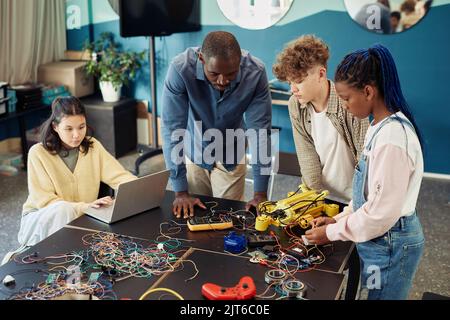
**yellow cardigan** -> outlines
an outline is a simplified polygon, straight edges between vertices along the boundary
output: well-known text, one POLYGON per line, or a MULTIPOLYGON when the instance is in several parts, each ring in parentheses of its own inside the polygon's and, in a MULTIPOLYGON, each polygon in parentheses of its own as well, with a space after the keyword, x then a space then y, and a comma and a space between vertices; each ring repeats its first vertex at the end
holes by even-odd
POLYGON ((60 201, 64 201, 74 203, 76 210, 80 214, 86 210, 90 203, 96 200, 99 192, 100 182, 103 182, 115 189, 122 183, 136 179, 136 177, 124 169, 120 163, 106 150, 98 140, 92 137, 93 144, 86 156, 81 151, 73 174, 60 157, 59 155, 54 155, 44 149, 43 144, 36 144, 30 149, 28 159, 28 182, 29 196, 23 207, 23 212, 28 212, 44 208, 53 203, 60 201))

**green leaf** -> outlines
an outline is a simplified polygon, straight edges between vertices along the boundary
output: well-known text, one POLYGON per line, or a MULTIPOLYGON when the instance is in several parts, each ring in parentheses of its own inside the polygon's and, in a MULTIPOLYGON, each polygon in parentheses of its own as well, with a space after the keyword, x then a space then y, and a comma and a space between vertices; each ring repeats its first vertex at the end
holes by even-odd
POLYGON ((146 55, 146 50, 138 53, 131 51, 123 51, 120 44, 116 43, 114 40, 114 33, 106 32, 101 34, 98 40, 90 43, 86 42, 83 48, 91 53, 95 52, 97 55, 97 61, 91 60, 87 62, 85 69, 87 74, 96 76, 102 81, 111 81, 116 88, 123 84, 128 85, 130 80, 135 79, 142 66, 142 63, 146 55))

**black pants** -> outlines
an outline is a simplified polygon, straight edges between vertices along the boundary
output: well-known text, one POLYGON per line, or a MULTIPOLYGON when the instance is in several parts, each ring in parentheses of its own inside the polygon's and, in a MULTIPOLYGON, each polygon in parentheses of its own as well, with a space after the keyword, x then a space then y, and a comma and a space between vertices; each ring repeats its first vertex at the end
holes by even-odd
POLYGON ((345 297, 345 300, 355 300, 357 293, 359 285, 360 277, 360 259, 356 247, 355 245, 347 263, 349 272, 348 273, 348 278, 345 297))

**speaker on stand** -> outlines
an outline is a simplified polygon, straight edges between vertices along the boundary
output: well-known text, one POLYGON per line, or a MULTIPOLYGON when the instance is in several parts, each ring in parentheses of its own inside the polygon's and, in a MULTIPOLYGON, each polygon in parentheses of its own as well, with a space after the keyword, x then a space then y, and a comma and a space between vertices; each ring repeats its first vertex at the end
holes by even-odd
POLYGON ((158 145, 157 106, 156 75, 156 69, 155 36, 167 36, 176 33, 197 31, 201 30, 200 16, 200 0, 117 0, 109 0, 112 6, 116 11, 117 7, 120 18, 120 32, 122 37, 128 37, 149 36, 150 91, 151 93, 152 121, 153 140, 151 147, 135 161, 135 174, 139 176, 139 168, 142 163, 148 159, 162 153, 158 145))

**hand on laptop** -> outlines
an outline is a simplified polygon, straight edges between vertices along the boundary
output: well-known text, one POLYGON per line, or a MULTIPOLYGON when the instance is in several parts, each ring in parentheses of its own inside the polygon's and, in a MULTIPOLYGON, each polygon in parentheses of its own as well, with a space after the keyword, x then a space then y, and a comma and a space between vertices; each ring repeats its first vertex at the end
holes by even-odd
POLYGON ((113 204, 113 200, 110 196, 98 199, 90 204, 90 207, 98 209, 99 208, 104 207, 108 207, 112 205, 113 204))
POLYGON ((184 220, 194 216, 194 206, 198 206, 204 209, 207 209, 205 205, 199 200, 201 199, 191 197, 188 193, 189 192, 178 192, 173 203, 173 212, 176 217, 177 218, 181 218, 181 216, 182 212, 184 216, 184 220))

